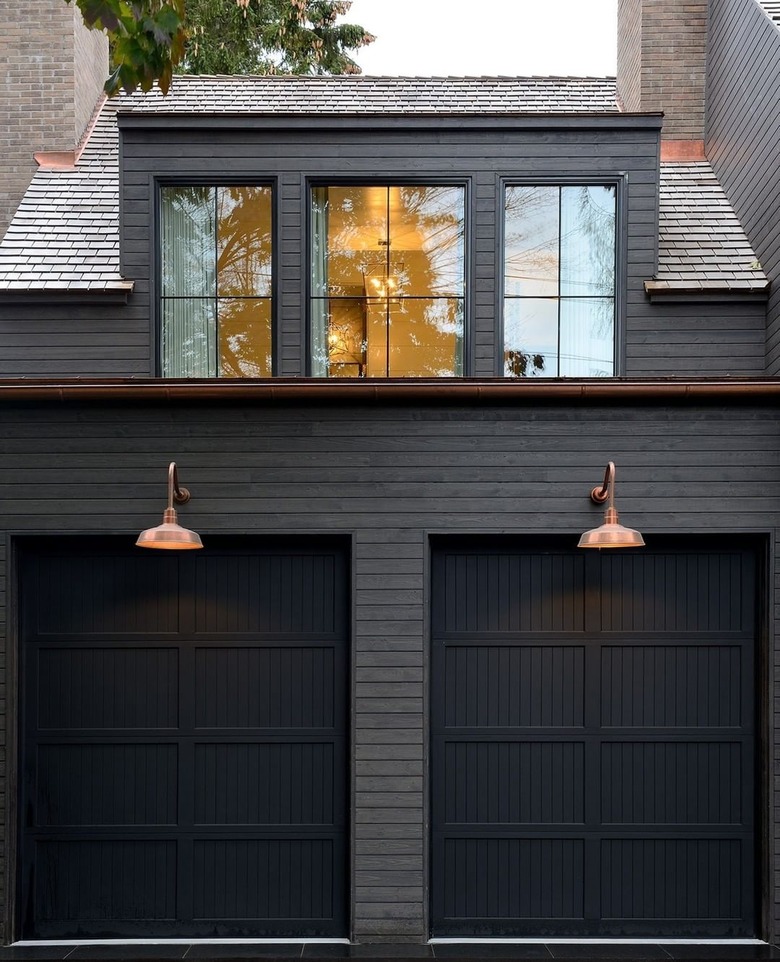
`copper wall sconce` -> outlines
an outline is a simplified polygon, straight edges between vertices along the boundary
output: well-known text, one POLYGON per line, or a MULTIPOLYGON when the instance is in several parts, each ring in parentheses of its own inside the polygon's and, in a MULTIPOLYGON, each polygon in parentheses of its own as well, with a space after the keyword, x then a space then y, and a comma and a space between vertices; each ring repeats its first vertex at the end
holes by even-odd
POLYGON ((591 489, 590 498, 596 504, 608 503, 603 524, 582 534, 577 547, 583 548, 624 548, 641 547, 645 545, 644 539, 639 531, 625 527, 619 523, 617 511, 614 506, 615 464, 610 461, 607 466, 602 486, 591 489))
POLYGON ((198 533, 178 525, 174 503, 183 504, 189 501, 191 496, 189 490, 179 485, 176 462, 171 462, 168 471, 168 503, 164 512, 162 525, 142 531, 136 542, 137 547, 170 550, 184 550, 199 549, 204 546, 198 533))

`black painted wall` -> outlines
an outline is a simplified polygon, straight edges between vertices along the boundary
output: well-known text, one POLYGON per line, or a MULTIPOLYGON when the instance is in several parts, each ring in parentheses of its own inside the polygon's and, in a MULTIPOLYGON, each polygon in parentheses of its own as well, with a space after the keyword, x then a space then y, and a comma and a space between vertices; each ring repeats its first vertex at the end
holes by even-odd
MULTIPOLYGON (((164 503, 166 466, 174 458, 194 498, 181 509, 181 521, 204 535, 329 534, 351 538, 353 706, 351 792, 351 860, 352 936, 360 941, 423 941, 428 935, 428 689, 430 536, 476 533, 539 537, 560 533, 573 548, 580 532, 599 523, 602 512, 587 499, 611 457, 618 465, 617 502, 624 522, 643 531, 651 544, 653 534, 706 535, 758 533, 770 547, 770 561, 780 520, 780 437, 774 408, 698 406, 602 407, 584 401, 577 406, 397 406, 325 407, 204 404, 85 406, 78 404, 3 405, 0 409, 0 490, 4 527, 2 600, 8 603, 9 708, 17 712, 12 537, 110 533, 133 539, 139 530, 157 522, 164 503)), ((764 718, 780 725, 780 692, 763 647, 755 691, 764 718)), ((778 855, 763 846, 758 855, 760 888, 766 908, 763 934, 772 929, 778 855)), ((756 783, 762 822, 759 833, 776 847, 775 808, 780 801, 767 773, 756 783)), ((780 569, 768 584, 760 577, 759 604, 768 611, 769 651, 774 652, 780 569)), ((768 773, 775 730, 765 721, 759 737, 759 769, 768 773)), ((15 759, 12 740, 8 766, 13 778, 15 759)), ((6 834, 16 831, 12 808, 6 834)), ((14 798, 14 780, 2 798, 14 798)))

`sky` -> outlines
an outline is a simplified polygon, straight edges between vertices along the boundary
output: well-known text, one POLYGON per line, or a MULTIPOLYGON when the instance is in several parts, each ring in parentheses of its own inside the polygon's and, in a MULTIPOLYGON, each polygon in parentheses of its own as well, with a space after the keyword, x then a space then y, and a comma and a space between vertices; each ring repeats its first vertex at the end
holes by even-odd
POLYGON ((616 0, 353 0, 352 8, 343 20, 360 24, 378 38, 374 43, 358 52, 356 59, 366 74, 439 76, 444 75, 541 75, 596 76, 614 75, 616 70, 616 0))

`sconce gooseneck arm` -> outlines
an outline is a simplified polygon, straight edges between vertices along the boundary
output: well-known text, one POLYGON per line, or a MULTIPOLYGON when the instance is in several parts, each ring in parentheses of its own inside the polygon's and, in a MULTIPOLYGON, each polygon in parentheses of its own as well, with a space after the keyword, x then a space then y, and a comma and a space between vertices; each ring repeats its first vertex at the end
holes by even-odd
POLYGON ((597 504, 602 504, 609 500, 608 508, 614 508, 614 484, 616 471, 614 462, 609 461, 606 467, 603 484, 599 487, 594 487, 591 492, 590 496, 592 501, 597 504))
POLYGON ((173 509, 174 503, 183 504, 189 501, 191 496, 189 490, 179 484, 176 462, 171 462, 168 471, 168 509, 173 509))

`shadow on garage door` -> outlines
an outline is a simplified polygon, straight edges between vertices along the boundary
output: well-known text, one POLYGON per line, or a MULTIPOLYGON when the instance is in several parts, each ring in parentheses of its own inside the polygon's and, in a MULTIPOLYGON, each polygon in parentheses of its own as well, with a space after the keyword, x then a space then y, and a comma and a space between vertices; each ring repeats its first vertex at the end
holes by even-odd
POLYGON ((199 553, 145 553, 114 540, 62 539, 25 543, 20 553, 22 682, 20 907, 22 938, 340 936, 347 933, 346 868, 348 653, 346 556, 339 546, 322 542, 239 542, 241 548, 211 546, 199 553))

